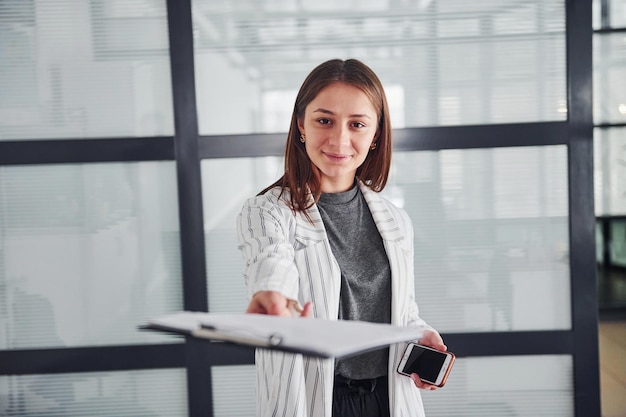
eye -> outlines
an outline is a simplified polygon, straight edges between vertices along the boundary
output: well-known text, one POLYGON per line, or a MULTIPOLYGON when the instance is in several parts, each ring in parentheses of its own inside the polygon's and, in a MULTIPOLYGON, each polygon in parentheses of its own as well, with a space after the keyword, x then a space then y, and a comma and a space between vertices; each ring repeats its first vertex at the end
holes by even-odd
POLYGON ((331 123, 331 120, 327 118, 321 118, 317 120, 319 124, 323 125, 327 125, 331 123))
POLYGON ((364 123, 360 122, 353 122, 352 125, 352 127, 358 128, 362 128, 367 126, 364 123))

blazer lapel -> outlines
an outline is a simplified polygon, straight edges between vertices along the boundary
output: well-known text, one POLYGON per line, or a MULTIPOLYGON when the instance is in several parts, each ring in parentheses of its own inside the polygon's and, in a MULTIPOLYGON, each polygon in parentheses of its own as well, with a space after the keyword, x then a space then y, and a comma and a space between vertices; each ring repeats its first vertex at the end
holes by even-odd
POLYGON ((402 244, 406 237, 405 231, 397 221, 387 204, 380 195, 372 190, 360 181, 359 182, 360 189, 366 200, 375 223, 383 240, 402 244))
POLYGON ((304 246, 308 246, 328 239, 321 215, 316 205, 314 205, 308 209, 308 213, 311 219, 312 223, 306 217, 303 213, 299 212, 297 215, 297 229, 295 233, 295 239, 304 246))

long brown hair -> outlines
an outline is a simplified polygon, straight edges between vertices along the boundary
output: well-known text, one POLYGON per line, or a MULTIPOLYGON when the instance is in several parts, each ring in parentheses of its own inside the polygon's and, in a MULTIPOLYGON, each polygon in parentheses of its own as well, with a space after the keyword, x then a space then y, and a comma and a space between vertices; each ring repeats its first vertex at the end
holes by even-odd
POLYGON ((385 187, 390 170, 392 147, 392 132, 387 102, 384 90, 378 77, 367 65, 356 59, 341 60, 333 59, 319 65, 311 71, 304 81, 296 97, 286 144, 284 173, 282 177, 259 193, 260 195, 275 187, 281 187, 281 194, 289 190, 289 204, 294 211, 305 211, 317 202, 321 193, 320 174, 319 170, 310 160, 306 152, 305 145, 299 139, 298 119, 304 118, 306 108, 322 89, 335 82, 343 82, 358 88, 368 96, 378 116, 376 148, 369 151, 364 163, 357 169, 356 176, 373 190, 379 192, 385 187))

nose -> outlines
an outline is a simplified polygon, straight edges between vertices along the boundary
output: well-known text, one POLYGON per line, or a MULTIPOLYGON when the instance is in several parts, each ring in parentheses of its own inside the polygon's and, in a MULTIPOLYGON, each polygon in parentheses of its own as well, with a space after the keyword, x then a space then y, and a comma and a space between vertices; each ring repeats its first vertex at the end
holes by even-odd
POLYGON ((331 146, 340 147, 350 142, 350 134, 349 127, 341 125, 337 125, 333 130, 329 136, 328 141, 331 146))

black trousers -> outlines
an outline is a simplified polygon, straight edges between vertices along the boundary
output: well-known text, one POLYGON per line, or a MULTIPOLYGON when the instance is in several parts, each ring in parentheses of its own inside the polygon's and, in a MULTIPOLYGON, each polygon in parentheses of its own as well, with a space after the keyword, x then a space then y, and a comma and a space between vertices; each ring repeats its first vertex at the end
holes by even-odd
POLYGON ((390 417, 389 405, 388 384, 388 376, 383 376, 375 379, 357 380, 347 379, 340 375, 336 375, 333 393, 333 417, 390 417))

